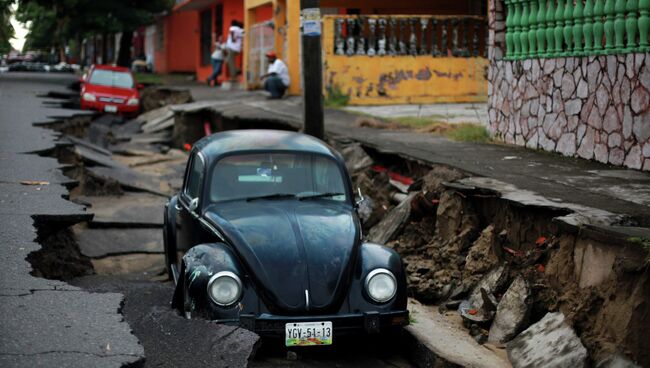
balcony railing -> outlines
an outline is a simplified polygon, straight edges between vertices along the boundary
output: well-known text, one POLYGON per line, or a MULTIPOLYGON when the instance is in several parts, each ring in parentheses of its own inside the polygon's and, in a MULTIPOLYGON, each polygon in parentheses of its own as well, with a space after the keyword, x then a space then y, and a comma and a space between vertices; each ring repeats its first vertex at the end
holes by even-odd
POLYGON ((650 52, 649 42, 650 24, 650 0, 505 0, 507 14, 506 19, 506 58, 515 60, 531 58, 545 58, 640 52, 650 52))
POLYGON ((389 56, 419 56, 440 57, 445 56, 468 57, 487 56, 487 23, 485 17, 466 16, 365 16, 326 16, 325 21, 333 22, 334 36, 333 48, 332 52, 336 55, 353 57, 359 55, 384 57, 389 56))

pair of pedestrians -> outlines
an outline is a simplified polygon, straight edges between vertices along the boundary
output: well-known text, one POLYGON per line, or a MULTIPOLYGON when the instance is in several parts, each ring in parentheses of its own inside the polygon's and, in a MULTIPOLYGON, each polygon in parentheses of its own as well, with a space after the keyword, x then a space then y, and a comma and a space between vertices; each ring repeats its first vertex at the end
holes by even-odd
POLYGON ((215 45, 215 49, 211 56, 211 60, 213 69, 212 73, 207 80, 208 85, 214 84, 215 86, 219 86, 218 77, 221 73, 222 67, 225 59, 228 68, 228 72, 231 82, 233 83, 237 81, 238 70, 236 64, 237 57, 241 53, 242 49, 243 34, 244 32, 242 23, 234 19, 231 23, 227 40, 225 44, 222 43, 221 36, 218 36, 215 45))

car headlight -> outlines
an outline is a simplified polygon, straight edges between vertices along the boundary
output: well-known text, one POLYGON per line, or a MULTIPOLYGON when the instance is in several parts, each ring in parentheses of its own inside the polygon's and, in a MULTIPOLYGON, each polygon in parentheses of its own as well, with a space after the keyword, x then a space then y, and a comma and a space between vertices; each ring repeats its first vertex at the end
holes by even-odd
POLYGON ((96 100, 96 96, 90 93, 84 93, 82 97, 83 99, 84 100, 90 102, 95 102, 96 100))
POLYGON ((139 99, 137 98, 131 98, 127 101, 127 105, 131 106, 138 105, 139 103, 139 99))
POLYGON ((368 274, 365 280, 365 287, 368 294, 375 302, 384 303, 390 300, 395 296, 397 289, 396 277, 387 269, 380 268, 372 271, 368 274))
POLYGON ((215 304, 222 306, 229 306, 238 301, 242 293, 242 283, 238 276, 231 272, 223 271, 224 272, 219 272, 212 276, 208 282, 207 291, 210 298, 215 304))

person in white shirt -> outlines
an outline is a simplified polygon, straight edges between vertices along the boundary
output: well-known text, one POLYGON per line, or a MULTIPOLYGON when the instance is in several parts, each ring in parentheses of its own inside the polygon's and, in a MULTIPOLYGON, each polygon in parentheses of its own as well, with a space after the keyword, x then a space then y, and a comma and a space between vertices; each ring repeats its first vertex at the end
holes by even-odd
POLYGON ((267 74, 261 76, 261 79, 265 80, 264 85, 265 90, 271 93, 270 99, 279 99, 283 97, 290 83, 290 79, 287 66, 283 61, 279 59, 274 51, 269 51, 266 55, 269 65, 267 74))
POLYGON ((242 25, 238 20, 233 20, 229 29, 229 32, 226 44, 226 60, 228 68, 229 77, 231 82, 236 82, 237 78, 238 72, 236 64, 236 60, 237 56, 241 53, 242 49, 242 44, 244 29, 240 26, 242 25))
POLYGON ((211 60, 213 69, 212 74, 207 78, 207 82, 208 86, 212 85, 212 82, 214 82, 214 86, 219 86, 218 77, 221 73, 224 57, 224 47, 221 36, 216 36, 215 49, 211 56, 211 60))

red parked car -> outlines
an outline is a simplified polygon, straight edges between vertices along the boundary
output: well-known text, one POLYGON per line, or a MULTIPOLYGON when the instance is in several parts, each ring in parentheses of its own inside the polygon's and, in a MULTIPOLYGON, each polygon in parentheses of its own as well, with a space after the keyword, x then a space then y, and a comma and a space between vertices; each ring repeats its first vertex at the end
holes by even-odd
POLYGON ((128 68, 105 65, 93 65, 89 71, 81 79, 81 108, 84 110, 96 110, 102 112, 126 115, 135 115, 139 113, 140 109, 140 98, 138 90, 142 88, 142 85, 138 84, 130 70, 128 68))

